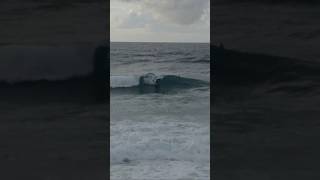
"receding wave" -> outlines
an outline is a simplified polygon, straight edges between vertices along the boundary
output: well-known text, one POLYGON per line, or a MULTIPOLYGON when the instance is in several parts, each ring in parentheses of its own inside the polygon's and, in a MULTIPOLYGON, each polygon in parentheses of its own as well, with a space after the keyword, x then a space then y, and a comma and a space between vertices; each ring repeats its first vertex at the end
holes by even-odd
POLYGON ((110 88, 113 90, 126 90, 131 91, 129 90, 137 89, 144 92, 166 92, 170 90, 177 89, 183 89, 208 86, 209 84, 208 82, 196 79, 189 78, 173 75, 160 75, 158 76, 152 73, 148 73, 140 76, 136 75, 128 76, 111 76, 110 79, 110 88))

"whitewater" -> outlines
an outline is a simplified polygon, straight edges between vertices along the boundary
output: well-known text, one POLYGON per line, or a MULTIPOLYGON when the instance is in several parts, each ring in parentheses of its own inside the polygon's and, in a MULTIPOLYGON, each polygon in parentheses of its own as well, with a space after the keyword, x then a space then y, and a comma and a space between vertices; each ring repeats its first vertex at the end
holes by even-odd
POLYGON ((158 180, 193 179, 205 180, 209 179, 210 169, 210 91, 209 85, 210 69, 210 59, 209 44, 191 43, 111 43, 111 74, 110 78, 111 102, 110 107, 111 163, 111 180, 158 180))

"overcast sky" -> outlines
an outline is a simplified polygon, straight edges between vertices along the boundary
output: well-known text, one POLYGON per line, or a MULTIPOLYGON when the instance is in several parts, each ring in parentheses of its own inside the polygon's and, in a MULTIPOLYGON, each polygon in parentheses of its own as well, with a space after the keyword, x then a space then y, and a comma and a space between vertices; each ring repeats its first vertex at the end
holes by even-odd
POLYGON ((110 0, 111 35, 111 41, 138 42, 209 42, 210 36, 210 15, 209 0, 110 0))

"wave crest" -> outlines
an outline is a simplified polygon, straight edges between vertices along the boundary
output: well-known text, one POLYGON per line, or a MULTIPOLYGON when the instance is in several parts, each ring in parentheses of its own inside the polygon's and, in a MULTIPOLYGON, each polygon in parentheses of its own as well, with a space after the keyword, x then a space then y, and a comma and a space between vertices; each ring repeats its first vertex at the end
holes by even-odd
POLYGON ((195 87, 206 86, 210 83, 201 80, 189 78, 173 75, 164 75, 158 76, 152 73, 148 73, 140 76, 136 75, 128 76, 111 76, 110 79, 110 87, 114 89, 117 88, 127 88, 138 87, 149 86, 153 86, 161 88, 167 87, 181 87, 179 88, 195 87))

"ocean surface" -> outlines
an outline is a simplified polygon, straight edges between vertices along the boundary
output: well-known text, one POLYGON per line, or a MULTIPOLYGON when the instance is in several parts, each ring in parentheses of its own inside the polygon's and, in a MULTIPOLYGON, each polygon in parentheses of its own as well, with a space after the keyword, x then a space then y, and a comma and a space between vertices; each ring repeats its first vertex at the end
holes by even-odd
POLYGON ((210 89, 209 85, 210 73, 210 48, 208 43, 117 43, 111 43, 111 75, 110 79, 111 97, 110 107, 111 111, 111 180, 167 180, 190 179, 204 180, 209 179, 210 169, 210 89))

